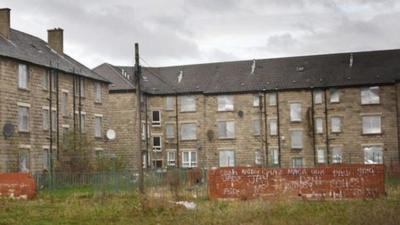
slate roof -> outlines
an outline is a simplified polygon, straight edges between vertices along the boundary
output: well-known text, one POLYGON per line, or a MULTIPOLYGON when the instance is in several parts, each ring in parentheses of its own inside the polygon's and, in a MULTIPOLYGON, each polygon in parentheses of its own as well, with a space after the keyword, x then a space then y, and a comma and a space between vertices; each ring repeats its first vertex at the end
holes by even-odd
POLYGON ((66 72, 108 83, 109 81, 100 75, 94 72, 69 56, 65 54, 58 53, 54 50, 44 41, 36 37, 17 30, 11 29, 10 40, 5 39, 0 36, 0 56, 8 57, 46 67, 60 70, 66 72))
MULTIPOLYGON (((269 90, 281 90, 336 87, 351 86, 372 85, 393 83, 400 78, 400 50, 382 50, 376 51, 332 54, 291 57, 214 63, 151 68, 143 67, 143 88, 145 92, 156 95, 194 93, 214 94, 221 93, 250 92, 269 90), (182 79, 178 83, 178 77, 182 72, 182 79), (251 73, 254 61, 255 65, 254 73, 251 73)), ((126 71, 132 71, 133 67, 117 67, 126 71)), ((100 73, 105 77, 109 75, 100 73)))
MULTIPOLYGON (((133 84, 132 80, 129 80, 124 74, 126 73, 120 68, 119 68, 107 63, 105 63, 100 65, 93 69, 93 71, 99 74, 102 74, 107 77, 107 78, 111 83, 109 86, 109 90, 112 91, 131 91, 135 90, 134 84, 133 84)), ((131 76, 132 72, 128 72, 131 76)))

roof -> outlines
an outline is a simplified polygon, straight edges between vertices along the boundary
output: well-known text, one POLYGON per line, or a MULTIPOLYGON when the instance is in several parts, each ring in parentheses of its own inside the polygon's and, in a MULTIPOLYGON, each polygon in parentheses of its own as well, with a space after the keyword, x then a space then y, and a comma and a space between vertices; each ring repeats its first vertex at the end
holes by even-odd
POLYGON ((0 56, 8 57, 50 68, 52 68, 69 73, 100 81, 106 82, 110 82, 100 75, 94 72, 69 56, 62 53, 58 53, 50 47, 46 42, 39 38, 11 28, 10 41, 0 36, 0 56))
MULTIPOLYGON (((131 91, 135 90, 135 88, 133 82, 128 79, 125 75, 127 73, 120 68, 119 68, 107 63, 105 63, 100 65, 93 69, 96 73, 105 75, 110 82, 112 83, 109 87, 110 92, 111 91, 131 91)), ((129 73, 132 74, 134 73, 129 73)))
MULTIPOLYGON (((143 90, 149 94, 160 95, 170 94, 199 93, 209 94, 279 90, 318 88, 385 84, 392 83, 400 79, 400 50, 381 50, 379 51, 359 52, 304 56, 228 62, 162 67, 143 67, 142 72, 143 90)), ((134 67, 116 67, 128 71, 132 71, 134 67)), ((108 74, 99 73, 108 77, 108 74)))

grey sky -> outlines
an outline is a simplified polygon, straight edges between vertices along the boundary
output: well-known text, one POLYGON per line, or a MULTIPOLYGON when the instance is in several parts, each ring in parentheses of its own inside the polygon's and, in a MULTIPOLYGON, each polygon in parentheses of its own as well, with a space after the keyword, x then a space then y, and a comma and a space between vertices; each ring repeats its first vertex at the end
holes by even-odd
POLYGON ((65 30, 65 52, 90 67, 106 62, 118 65, 131 65, 133 61, 133 42, 139 42, 143 58, 152 66, 159 66, 245 59, 262 58, 340 52, 400 48, 400 32, 398 28, 400 19, 400 1, 392 0, 232 0, 115 0, 90 0, 80 1, 58 0, 1 0, 0 7, 12 8, 12 28, 32 34, 46 40, 47 36, 46 29, 60 27, 65 30))

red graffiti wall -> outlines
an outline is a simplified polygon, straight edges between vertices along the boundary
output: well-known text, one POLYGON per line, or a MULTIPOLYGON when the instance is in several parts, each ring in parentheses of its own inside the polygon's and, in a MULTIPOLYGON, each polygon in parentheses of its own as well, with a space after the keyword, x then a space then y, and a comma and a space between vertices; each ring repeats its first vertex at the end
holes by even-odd
POLYGON ((25 173, 0 173, 0 197, 14 198, 19 199, 33 199, 36 195, 37 194, 36 185, 35 179, 30 175, 25 173))

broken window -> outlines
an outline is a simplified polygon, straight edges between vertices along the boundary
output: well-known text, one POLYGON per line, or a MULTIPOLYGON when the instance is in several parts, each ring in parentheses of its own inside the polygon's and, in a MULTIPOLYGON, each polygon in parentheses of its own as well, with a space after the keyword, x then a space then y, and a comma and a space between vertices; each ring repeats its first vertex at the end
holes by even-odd
POLYGON ((361 90, 361 104, 378 104, 380 103, 379 88, 378 86, 373 86, 375 87, 371 87, 363 88, 361 90))
POLYGON ((218 111, 233 111, 234 107, 233 98, 233 96, 223 95, 217 97, 218 105, 218 111))

